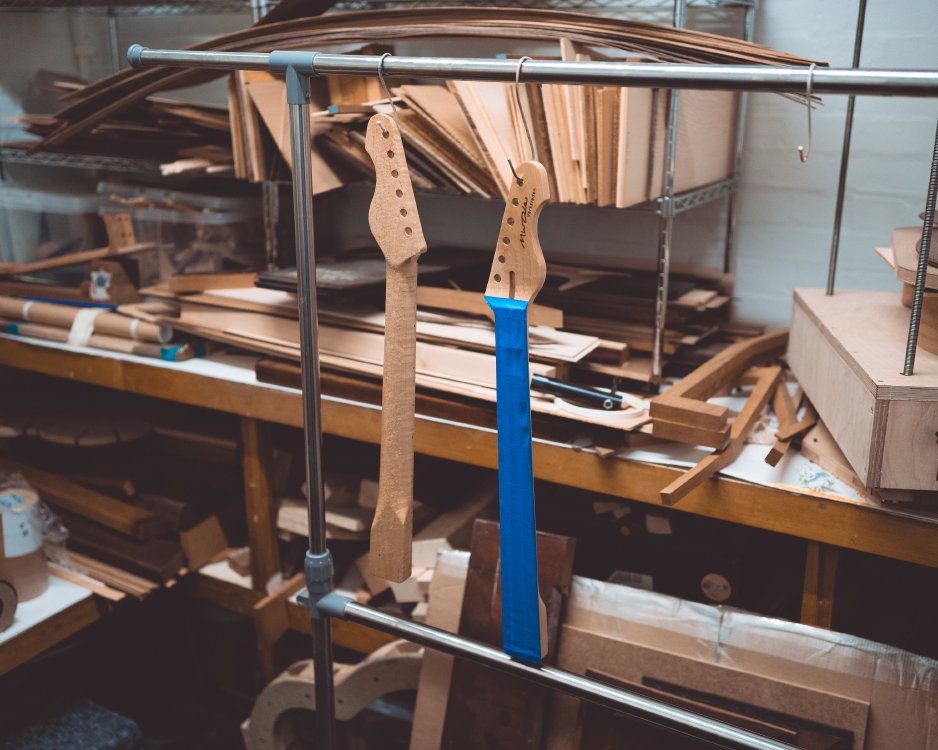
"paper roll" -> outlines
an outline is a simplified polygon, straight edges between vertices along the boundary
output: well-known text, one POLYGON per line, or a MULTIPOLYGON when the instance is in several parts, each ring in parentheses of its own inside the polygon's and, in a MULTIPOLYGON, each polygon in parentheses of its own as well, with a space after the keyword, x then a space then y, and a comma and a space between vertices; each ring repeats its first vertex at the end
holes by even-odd
POLYGON ((18 602, 17 593, 15 589, 8 581, 0 580, 0 632, 5 631, 13 622, 18 602))
MULTIPOLYGON (((0 296, 0 316, 63 328, 70 329, 83 308, 0 296)), ((122 338, 159 343, 166 343, 171 339, 172 329, 152 323, 135 319, 118 313, 102 312, 95 317, 93 323, 93 332, 122 338)))
POLYGON ((38 495, 34 490, 22 488, 7 488, 0 491, 0 580, 9 581, 15 588, 20 601, 27 601, 43 593, 48 585, 48 574, 46 558, 42 546, 42 534, 38 495))

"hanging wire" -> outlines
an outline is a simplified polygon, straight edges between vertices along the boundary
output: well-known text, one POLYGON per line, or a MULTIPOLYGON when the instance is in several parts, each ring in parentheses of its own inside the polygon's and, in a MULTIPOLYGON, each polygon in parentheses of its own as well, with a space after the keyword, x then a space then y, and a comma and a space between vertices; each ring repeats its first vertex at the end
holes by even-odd
POLYGON ((388 99, 391 110, 391 116, 396 118, 396 107, 393 100, 393 97, 384 78, 383 70, 385 59, 392 54, 386 51, 381 57, 378 64, 377 73, 379 81, 388 99))
POLYGON ((812 100, 813 76, 816 64, 812 62, 809 67, 806 88, 807 124, 807 147, 799 145, 797 149, 801 163, 807 163, 811 153, 813 137, 812 128, 812 113, 813 105, 812 100))
POLYGON ((525 133, 527 137, 533 161, 538 161, 537 151, 531 129, 528 123, 524 108, 522 105, 520 94, 520 79, 524 62, 533 59, 528 56, 523 56, 519 59, 515 77, 515 83, 514 94, 525 133))

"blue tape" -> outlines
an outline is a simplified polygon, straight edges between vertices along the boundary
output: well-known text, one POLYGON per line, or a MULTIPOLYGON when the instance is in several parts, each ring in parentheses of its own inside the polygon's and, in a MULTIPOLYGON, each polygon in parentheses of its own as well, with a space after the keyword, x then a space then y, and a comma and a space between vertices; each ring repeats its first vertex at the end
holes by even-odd
POLYGON ((528 347, 527 302, 486 296, 485 300, 493 312, 495 321, 500 534, 503 651, 512 657, 534 664, 541 662, 537 558, 531 437, 530 384, 528 347))

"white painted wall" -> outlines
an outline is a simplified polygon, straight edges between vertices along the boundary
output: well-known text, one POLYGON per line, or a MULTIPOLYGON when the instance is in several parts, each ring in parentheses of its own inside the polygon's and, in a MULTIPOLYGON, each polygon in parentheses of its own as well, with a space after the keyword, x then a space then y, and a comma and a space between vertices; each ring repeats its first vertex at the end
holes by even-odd
MULTIPOLYGON (((813 151, 808 165, 800 164, 795 148, 806 139, 805 108, 775 95, 751 95, 743 168, 737 253, 737 319, 781 325, 788 321, 793 287, 825 285, 846 99, 829 96, 815 114, 813 151)), ((838 288, 897 288, 893 275, 873 253, 873 246, 888 244, 892 227, 917 223, 922 208, 938 110, 938 101, 866 97, 858 99, 838 277, 838 288)), ((28 89, 31 71, 40 66, 93 77, 110 71, 105 21, 101 18, 55 14, 0 14, 0 136, 12 136, 4 117, 16 113, 28 89)), ((758 16, 757 42, 847 67, 851 61, 857 1, 763 0, 758 16)), ((862 66, 938 69, 938 2, 934 0, 869 0, 862 66)), ((560 207, 545 212, 544 242, 549 252, 579 251, 604 256, 626 253, 653 258, 655 220, 606 210, 576 213, 560 207)), ((120 19, 120 48, 135 40, 154 46, 179 46, 244 25, 247 16, 192 16, 181 18, 120 19)), ((722 263, 722 206, 715 204, 678 217, 675 229, 675 259, 722 263)), ((487 218, 461 231, 478 235, 479 247, 489 247, 501 210, 482 207, 479 213, 487 218)), ((465 218, 471 207, 437 207, 424 224, 453 225, 447 215, 465 218)), ((458 55, 457 45, 447 43, 447 52, 458 55)))
MULTIPOLYGON (((736 260, 739 319, 782 324, 788 320, 793 287, 824 287, 826 281, 847 97, 825 97, 824 106, 814 112, 813 150, 808 164, 801 165, 795 149, 806 140, 806 110, 774 95, 751 95, 740 199, 739 241, 736 260)), ((938 111, 938 100, 867 97, 857 99, 837 277, 837 288, 898 289, 894 275, 873 252, 874 246, 889 246, 891 228, 916 224, 924 203, 938 111)), ((856 1, 764 0, 758 17, 757 42, 845 67, 851 65, 857 6, 856 1)), ((933 0, 869 0, 861 67, 938 69, 938 3, 933 0)))

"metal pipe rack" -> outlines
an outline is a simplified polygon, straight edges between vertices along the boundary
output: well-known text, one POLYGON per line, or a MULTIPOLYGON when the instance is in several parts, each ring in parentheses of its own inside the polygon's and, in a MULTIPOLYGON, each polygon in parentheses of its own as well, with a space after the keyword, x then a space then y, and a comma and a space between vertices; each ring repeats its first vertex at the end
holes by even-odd
MULTIPOLYGON (((129 63, 138 68, 157 65, 234 70, 265 70, 286 76, 292 146, 304 414, 305 458, 309 503, 310 545, 305 564, 307 591, 304 600, 309 608, 313 626, 318 748, 334 747, 334 714, 330 616, 345 618, 614 709, 644 721, 707 741, 718 747, 781 750, 792 746, 646 698, 640 697, 563 670, 516 661, 494 648, 446 632, 398 618, 332 593, 332 560, 326 545, 321 463, 320 391, 317 340, 316 280, 309 136, 309 80, 314 75, 345 75, 500 81, 533 83, 580 84, 802 93, 810 82, 815 93, 830 94, 938 97, 938 71, 837 69, 648 63, 528 61, 522 71, 510 60, 329 54, 310 51, 276 51, 269 53, 239 53, 147 49, 135 44, 128 51, 129 63)), ((925 273, 922 262, 916 286, 922 287, 925 273)))

